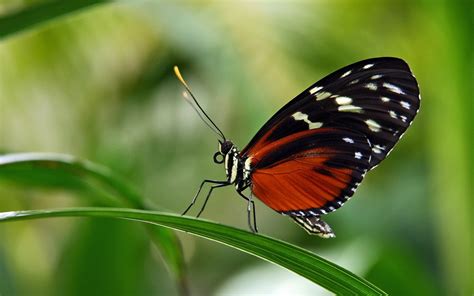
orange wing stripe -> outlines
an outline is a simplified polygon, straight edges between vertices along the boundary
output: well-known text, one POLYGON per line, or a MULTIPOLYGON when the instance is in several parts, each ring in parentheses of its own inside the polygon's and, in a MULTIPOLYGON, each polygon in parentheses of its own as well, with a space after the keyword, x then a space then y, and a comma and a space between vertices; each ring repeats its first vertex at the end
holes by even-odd
POLYGON ((270 168, 256 170, 252 175, 252 190, 254 194, 268 206, 274 210, 282 212, 317 208, 321 208, 329 201, 333 201, 342 194, 342 191, 348 187, 352 178, 352 170, 341 168, 329 168, 323 164, 327 158, 320 157, 318 158, 303 158, 287 161, 270 168), (316 168, 324 168, 330 170, 332 176, 325 175, 317 171, 316 168))

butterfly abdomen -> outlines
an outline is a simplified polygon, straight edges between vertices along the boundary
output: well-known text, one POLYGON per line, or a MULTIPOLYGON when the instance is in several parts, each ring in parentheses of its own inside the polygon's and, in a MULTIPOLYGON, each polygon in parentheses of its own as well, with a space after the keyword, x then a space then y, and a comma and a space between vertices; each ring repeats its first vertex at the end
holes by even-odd
POLYGON ((301 217, 295 216, 297 217, 292 217, 295 222, 302 227, 309 233, 315 235, 317 235, 324 238, 331 238, 335 237, 335 235, 330 226, 325 222, 318 216, 306 217, 301 217))

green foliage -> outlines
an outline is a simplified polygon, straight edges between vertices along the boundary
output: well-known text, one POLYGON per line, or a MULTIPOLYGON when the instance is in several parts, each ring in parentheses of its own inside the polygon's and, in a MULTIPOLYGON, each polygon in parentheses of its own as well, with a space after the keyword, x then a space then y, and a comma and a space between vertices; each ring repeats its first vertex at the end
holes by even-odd
POLYGON ((0 18, 0 38, 4 38, 8 36, 25 30, 34 28, 44 23, 49 22, 61 17, 88 7, 102 3, 109 2, 111 0, 74 0, 72 1, 48 1, 44 3, 36 4, 31 7, 13 14, 0 18))
MULTIPOLYGON (((108 205, 125 205, 140 209, 148 208, 144 205, 143 199, 126 182, 106 168, 88 161, 82 160, 70 155, 50 153, 22 153, 20 154, 9 154, 0 156, 0 178, 29 185, 42 186, 57 186, 67 189, 90 189, 101 197, 100 203, 108 205)), ((183 292, 188 290, 184 270, 184 264, 181 246, 173 232, 165 228, 149 227, 148 232, 151 239, 160 252, 176 280, 179 288, 183 292)))
MULTIPOLYGON (((73 209, 25 211, 0 213, 0 221, 7 221, 52 217, 72 217, 76 216, 101 217, 109 217, 143 222, 167 227, 187 232, 219 242, 285 267, 336 293, 342 294, 385 294, 379 288, 348 271, 310 252, 284 242, 260 235, 255 235, 246 231, 225 226, 208 221, 198 220, 157 212, 149 212, 127 209, 116 209, 94 208, 86 209, 77 208, 73 209)), ((103 167, 68 155, 39 153, 25 153, 23 154, 8 154, 0 157, 0 177, 7 178, 17 181, 37 181, 41 184, 47 184, 49 180, 53 180, 54 184, 71 185, 73 180, 85 180, 92 178, 107 186, 120 198, 139 208, 144 208, 140 201, 142 199, 119 178, 103 167)), ((158 232, 156 228, 150 228, 150 233, 154 234, 154 239, 168 263, 172 266, 173 271, 180 277, 184 277, 183 271, 181 249, 175 237, 169 231, 162 229, 158 232)))
MULTIPOLYGON (((218 1, 93 1, 5 0, 0 2, 0 150, 4 154, 0 168, 0 211, 100 206, 104 212, 84 210, 89 215, 142 215, 177 225, 143 227, 139 224, 99 217, 18 222, 0 226, 0 294, 4 295, 183 294, 213 295, 229 293, 229 284, 258 270, 258 277, 239 282, 256 293, 270 289, 310 287, 299 294, 317 295, 317 287, 300 276, 287 281, 274 281, 275 274, 259 272, 260 260, 212 242, 182 235, 166 227, 188 226, 223 240, 240 238, 247 242, 267 242, 271 239, 207 222, 162 214, 182 211, 202 178, 223 178, 223 168, 210 165, 216 140, 180 96, 181 88, 172 73, 172 66, 178 64, 204 107, 232 141, 242 147, 276 110, 308 85, 335 69, 361 59, 379 56, 398 56, 408 61, 421 85, 422 107, 413 125, 388 158, 373 172, 369 173, 356 195, 344 208, 326 217, 339 236, 332 241, 313 238, 257 201, 257 212, 261 232, 277 238, 276 246, 289 246, 280 240, 296 243, 363 277, 390 294, 435 295, 472 294, 471 247, 472 145, 472 102, 472 4, 460 1, 371 1, 359 3, 353 1, 237 2, 223 4, 218 1), (21 151, 53 151, 67 154, 6 154, 21 151), (112 209, 108 207, 160 210, 156 212, 112 209), (104 167, 80 159, 91 159, 104 167), (134 184, 138 191, 126 184, 134 184)), ((204 214, 209 219, 246 229, 245 206, 230 188, 215 192, 204 214)), ((314 259, 315 270, 295 267, 301 275, 317 277, 321 285, 339 289, 338 275, 363 289, 375 288, 365 281, 349 280, 350 274, 298 248, 296 253, 314 259)), ((271 259, 291 265, 283 255, 271 259)), ((234 246, 259 253, 252 246, 234 246)), ((234 284, 232 293, 245 291, 234 284)), ((29 212, 45 216, 50 212, 29 212)))
POLYGON ((6 212, 0 214, 0 222, 53 217, 106 217, 130 220, 159 225, 182 231, 219 242, 279 265, 299 274, 337 294, 350 295, 386 295, 383 291, 372 284, 350 272, 308 251, 290 244, 262 235, 258 235, 245 231, 204 220, 199 220, 158 212, 128 209, 106 208, 73 208, 71 209, 39 210, 6 212))

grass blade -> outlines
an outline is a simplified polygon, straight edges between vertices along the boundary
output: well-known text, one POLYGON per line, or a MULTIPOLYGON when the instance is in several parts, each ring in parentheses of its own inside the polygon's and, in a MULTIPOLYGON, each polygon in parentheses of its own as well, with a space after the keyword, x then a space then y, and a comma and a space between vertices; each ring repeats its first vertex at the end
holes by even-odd
MULTIPOLYGON (((144 209, 148 208, 139 194, 122 179, 107 168, 89 161, 80 159, 71 155, 54 153, 18 153, 16 154, 8 154, 0 156, 0 178, 31 184, 37 184, 41 186, 50 185, 65 187, 71 189, 75 189, 84 183, 89 187, 99 192, 103 189, 112 193, 122 205, 140 209, 144 209)), ((150 227, 148 230, 149 235, 176 281, 178 285, 182 295, 188 295, 187 290, 184 259, 180 242, 172 230, 160 227, 150 227)))
POLYGON ((0 156, 0 177, 8 178, 17 181, 23 181, 43 185, 53 182, 57 185, 64 185, 64 187, 68 187, 73 179, 82 180, 91 187, 102 187, 115 195, 124 205, 136 208, 145 208, 143 200, 139 194, 121 178, 105 167, 86 160, 81 159, 71 155, 56 153, 13 153, 0 156))
POLYGON ((105 217, 132 220, 168 227, 212 240, 232 247, 253 255, 286 268, 337 294, 350 295, 387 295, 383 291, 371 283, 343 268, 299 247, 262 235, 256 235, 246 231, 204 220, 200 220, 159 212, 129 209, 109 208, 71 208, 65 209, 18 211, 0 213, 0 222, 53 217, 105 217))
POLYGON ((25 10, 0 18, 0 39, 8 36, 34 27, 42 23, 53 20, 93 5, 108 2, 111 0, 75 0, 73 1, 51 1, 33 6, 25 10))

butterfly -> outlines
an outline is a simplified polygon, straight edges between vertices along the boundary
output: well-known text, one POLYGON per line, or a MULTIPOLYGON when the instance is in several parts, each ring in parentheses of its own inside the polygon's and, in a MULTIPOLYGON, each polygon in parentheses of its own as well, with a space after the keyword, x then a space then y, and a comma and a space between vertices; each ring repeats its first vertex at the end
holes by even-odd
POLYGON ((285 105, 270 118, 243 149, 239 150, 222 132, 200 106, 175 65, 175 73, 186 89, 185 96, 205 123, 219 136, 218 150, 214 156, 214 163, 224 164, 227 179, 220 181, 207 179, 202 182, 195 196, 183 215, 192 207, 205 184, 212 183, 198 216, 202 213, 213 190, 225 186, 234 185, 238 194, 248 202, 248 222, 250 230, 257 232, 254 196, 275 211, 291 218, 308 232, 324 238, 335 237, 331 227, 320 217, 341 207, 354 193, 367 172, 375 167, 388 155, 411 124, 420 107, 420 96, 418 84, 407 63, 400 58, 382 57, 360 61, 342 68, 323 78, 309 87, 285 105), (249 188, 250 194, 243 194, 249 188), (253 226, 251 217, 253 212, 253 226))

